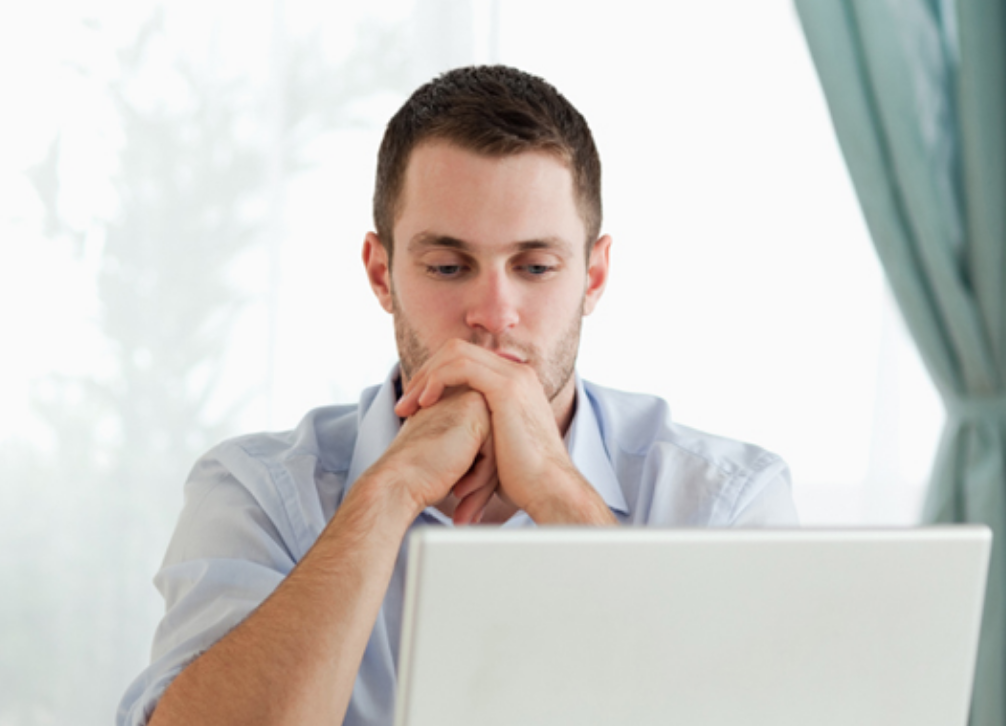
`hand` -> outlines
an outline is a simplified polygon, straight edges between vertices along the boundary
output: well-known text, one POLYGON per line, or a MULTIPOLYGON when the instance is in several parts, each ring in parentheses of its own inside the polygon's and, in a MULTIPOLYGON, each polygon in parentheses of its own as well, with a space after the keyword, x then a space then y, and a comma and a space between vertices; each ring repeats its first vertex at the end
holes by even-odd
POLYGON ((493 495, 498 493, 498 479, 493 440, 491 436, 487 438, 472 470, 453 487, 452 493, 459 501, 453 512, 452 518, 455 525, 479 523, 493 495))
POLYGON ((614 522, 613 517, 597 493, 583 478, 569 459, 553 411, 535 371, 530 365, 514 362, 465 341, 454 339, 444 344, 410 379, 395 410, 401 416, 419 415, 421 411, 438 407, 445 393, 460 385, 481 393, 489 409, 500 491, 516 506, 526 511, 538 522, 614 522))
POLYGON ((461 500, 454 514, 454 521, 459 524, 477 521, 496 488, 496 468, 489 413, 484 397, 480 393, 463 388, 456 388, 445 392, 437 404, 417 412, 406 421, 398 435, 381 458, 372 468, 390 472, 393 479, 405 483, 416 513, 444 499, 452 490, 461 500))

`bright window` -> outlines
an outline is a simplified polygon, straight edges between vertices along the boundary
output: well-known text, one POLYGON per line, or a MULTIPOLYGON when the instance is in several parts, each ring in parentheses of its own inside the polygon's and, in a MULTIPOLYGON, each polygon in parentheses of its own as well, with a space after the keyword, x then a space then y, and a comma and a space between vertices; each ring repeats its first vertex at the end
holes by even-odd
POLYGON ((86 14, 54 1, 20 5, 0 21, 0 86, 6 109, 0 143, 0 321, 6 342, 0 364, 0 576, 9 594, 0 605, 0 725, 106 724, 126 684, 143 666, 162 603, 150 585, 181 502, 181 485, 195 456, 221 437, 248 430, 291 427, 313 406, 356 400, 360 388, 379 382, 395 360, 391 321, 372 300, 358 255, 368 228, 375 156, 383 124, 412 88, 446 66, 500 60, 552 80, 591 121, 605 166, 605 229, 614 236, 613 277, 599 309, 584 327, 581 374, 604 385, 662 395, 681 422, 776 449, 792 464, 797 502, 805 524, 899 524, 916 522, 943 414, 887 292, 839 152, 794 11, 786 1, 698 3, 570 3, 565 0, 473 0, 466 2, 309 3, 304 1, 174 3, 167 9, 108 0, 86 14))

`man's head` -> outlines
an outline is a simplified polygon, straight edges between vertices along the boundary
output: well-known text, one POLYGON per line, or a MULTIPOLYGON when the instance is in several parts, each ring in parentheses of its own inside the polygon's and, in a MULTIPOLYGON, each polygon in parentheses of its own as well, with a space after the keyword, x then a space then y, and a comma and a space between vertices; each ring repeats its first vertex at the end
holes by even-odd
POLYGON ((394 254, 394 224, 402 208, 406 171, 414 150, 424 142, 443 141, 484 156, 500 158, 534 150, 551 154, 568 167, 573 177, 575 198, 586 232, 585 244, 588 252, 598 236, 602 218, 600 161, 590 130, 584 118, 555 88, 540 78, 509 67, 497 65, 459 68, 445 73, 416 90, 389 122, 380 148, 373 206, 376 231, 391 260, 394 254))
POLYGON ((393 314, 402 373, 406 380, 450 339, 461 339, 533 368, 559 417, 569 411, 573 400, 572 376, 578 348, 581 318, 592 311, 603 291, 607 277, 610 237, 597 237, 600 222, 599 165, 586 123, 552 88, 513 69, 494 67, 457 70, 420 89, 390 123, 379 161, 375 211, 384 208, 385 218, 377 211, 378 234, 367 234, 363 255, 370 283, 384 310, 393 314), (567 144, 554 123, 539 129, 538 118, 549 116, 541 108, 556 105, 564 130, 579 139, 578 151, 567 144), (582 181, 576 171, 576 154, 592 159, 582 181), (416 117, 456 119, 428 124, 416 122, 416 117), (441 92, 438 84, 453 77, 463 80, 446 83, 451 93, 441 92), (460 135, 456 128, 468 128, 471 136, 460 135), (593 202, 585 203, 584 188, 593 202), (391 130, 403 124, 407 132, 391 130), (479 108, 480 97, 489 108, 479 108))

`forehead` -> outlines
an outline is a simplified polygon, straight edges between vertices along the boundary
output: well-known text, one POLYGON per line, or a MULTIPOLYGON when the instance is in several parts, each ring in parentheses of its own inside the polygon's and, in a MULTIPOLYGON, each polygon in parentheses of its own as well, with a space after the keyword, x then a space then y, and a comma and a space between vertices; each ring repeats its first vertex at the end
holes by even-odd
POLYGON ((576 202, 572 175, 567 165, 555 155, 540 150, 499 157, 485 156, 444 141, 428 141, 413 149, 408 162, 394 234, 397 247, 404 247, 417 235, 457 239, 477 247, 504 245, 537 240, 561 241, 576 249, 582 248, 586 233, 576 202))

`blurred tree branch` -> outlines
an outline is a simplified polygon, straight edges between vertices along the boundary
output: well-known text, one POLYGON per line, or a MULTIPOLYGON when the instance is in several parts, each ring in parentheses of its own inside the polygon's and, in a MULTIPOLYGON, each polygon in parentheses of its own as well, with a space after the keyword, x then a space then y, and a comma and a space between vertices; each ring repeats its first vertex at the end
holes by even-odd
MULTIPOLYGON (((99 329, 107 344, 110 369, 87 376, 47 375, 32 392, 34 409, 50 440, 44 449, 15 441, 0 441, 0 480, 19 483, 2 491, 0 523, 25 549, 23 558, 0 557, 0 575, 20 591, 19 599, 1 604, 0 641, 13 646, 0 650, 0 672, 7 694, 0 702, 0 723, 107 723, 109 705, 139 670, 152 635, 149 582, 176 514, 185 472, 199 453, 233 431, 235 417, 256 391, 250 391, 224 407, 211 405, 223 374, 232 326, 252 298, 232 280, 235 262, 263 246, 270 212, 270 162, 276 161, 268 126, 270 89, 245 77, 228 78, 173 52, 161 9, 141 25, 132 43, 117 52, 118 72, 107 86, 105 99, 113 105, 122 140, 112 179, 116 212, 86 229, 74 225, 62 211, 67 190, 59 173, 66 135, 56 134, 40 162, 25 171, 43 208, 42 228, 47 239, 71 239, 78 249, 95 238, 101 243, 98 277, 99 329), (40 500, 52 515, 44 520, 18 520, 18 512, 37 509, 40 500), (88 663, 98 667, 106 685, 97 686, 79 676, 88 663), (174 95, 162 94, 165 54, 174 95), (47 632, 44 644, 25 636, 25 632, 47 632)), ((403 93, 409 84, 404 28, 363 24, 353 48, 338 65, 327 61, 320 35, 290 40, 283 81, 282 182, 311 166, 310 145, 334 129, 364 124, 357 104, 379 93, 403 93)), ((83 77, 93 77, 83 61, 70 59, 83 77)))

